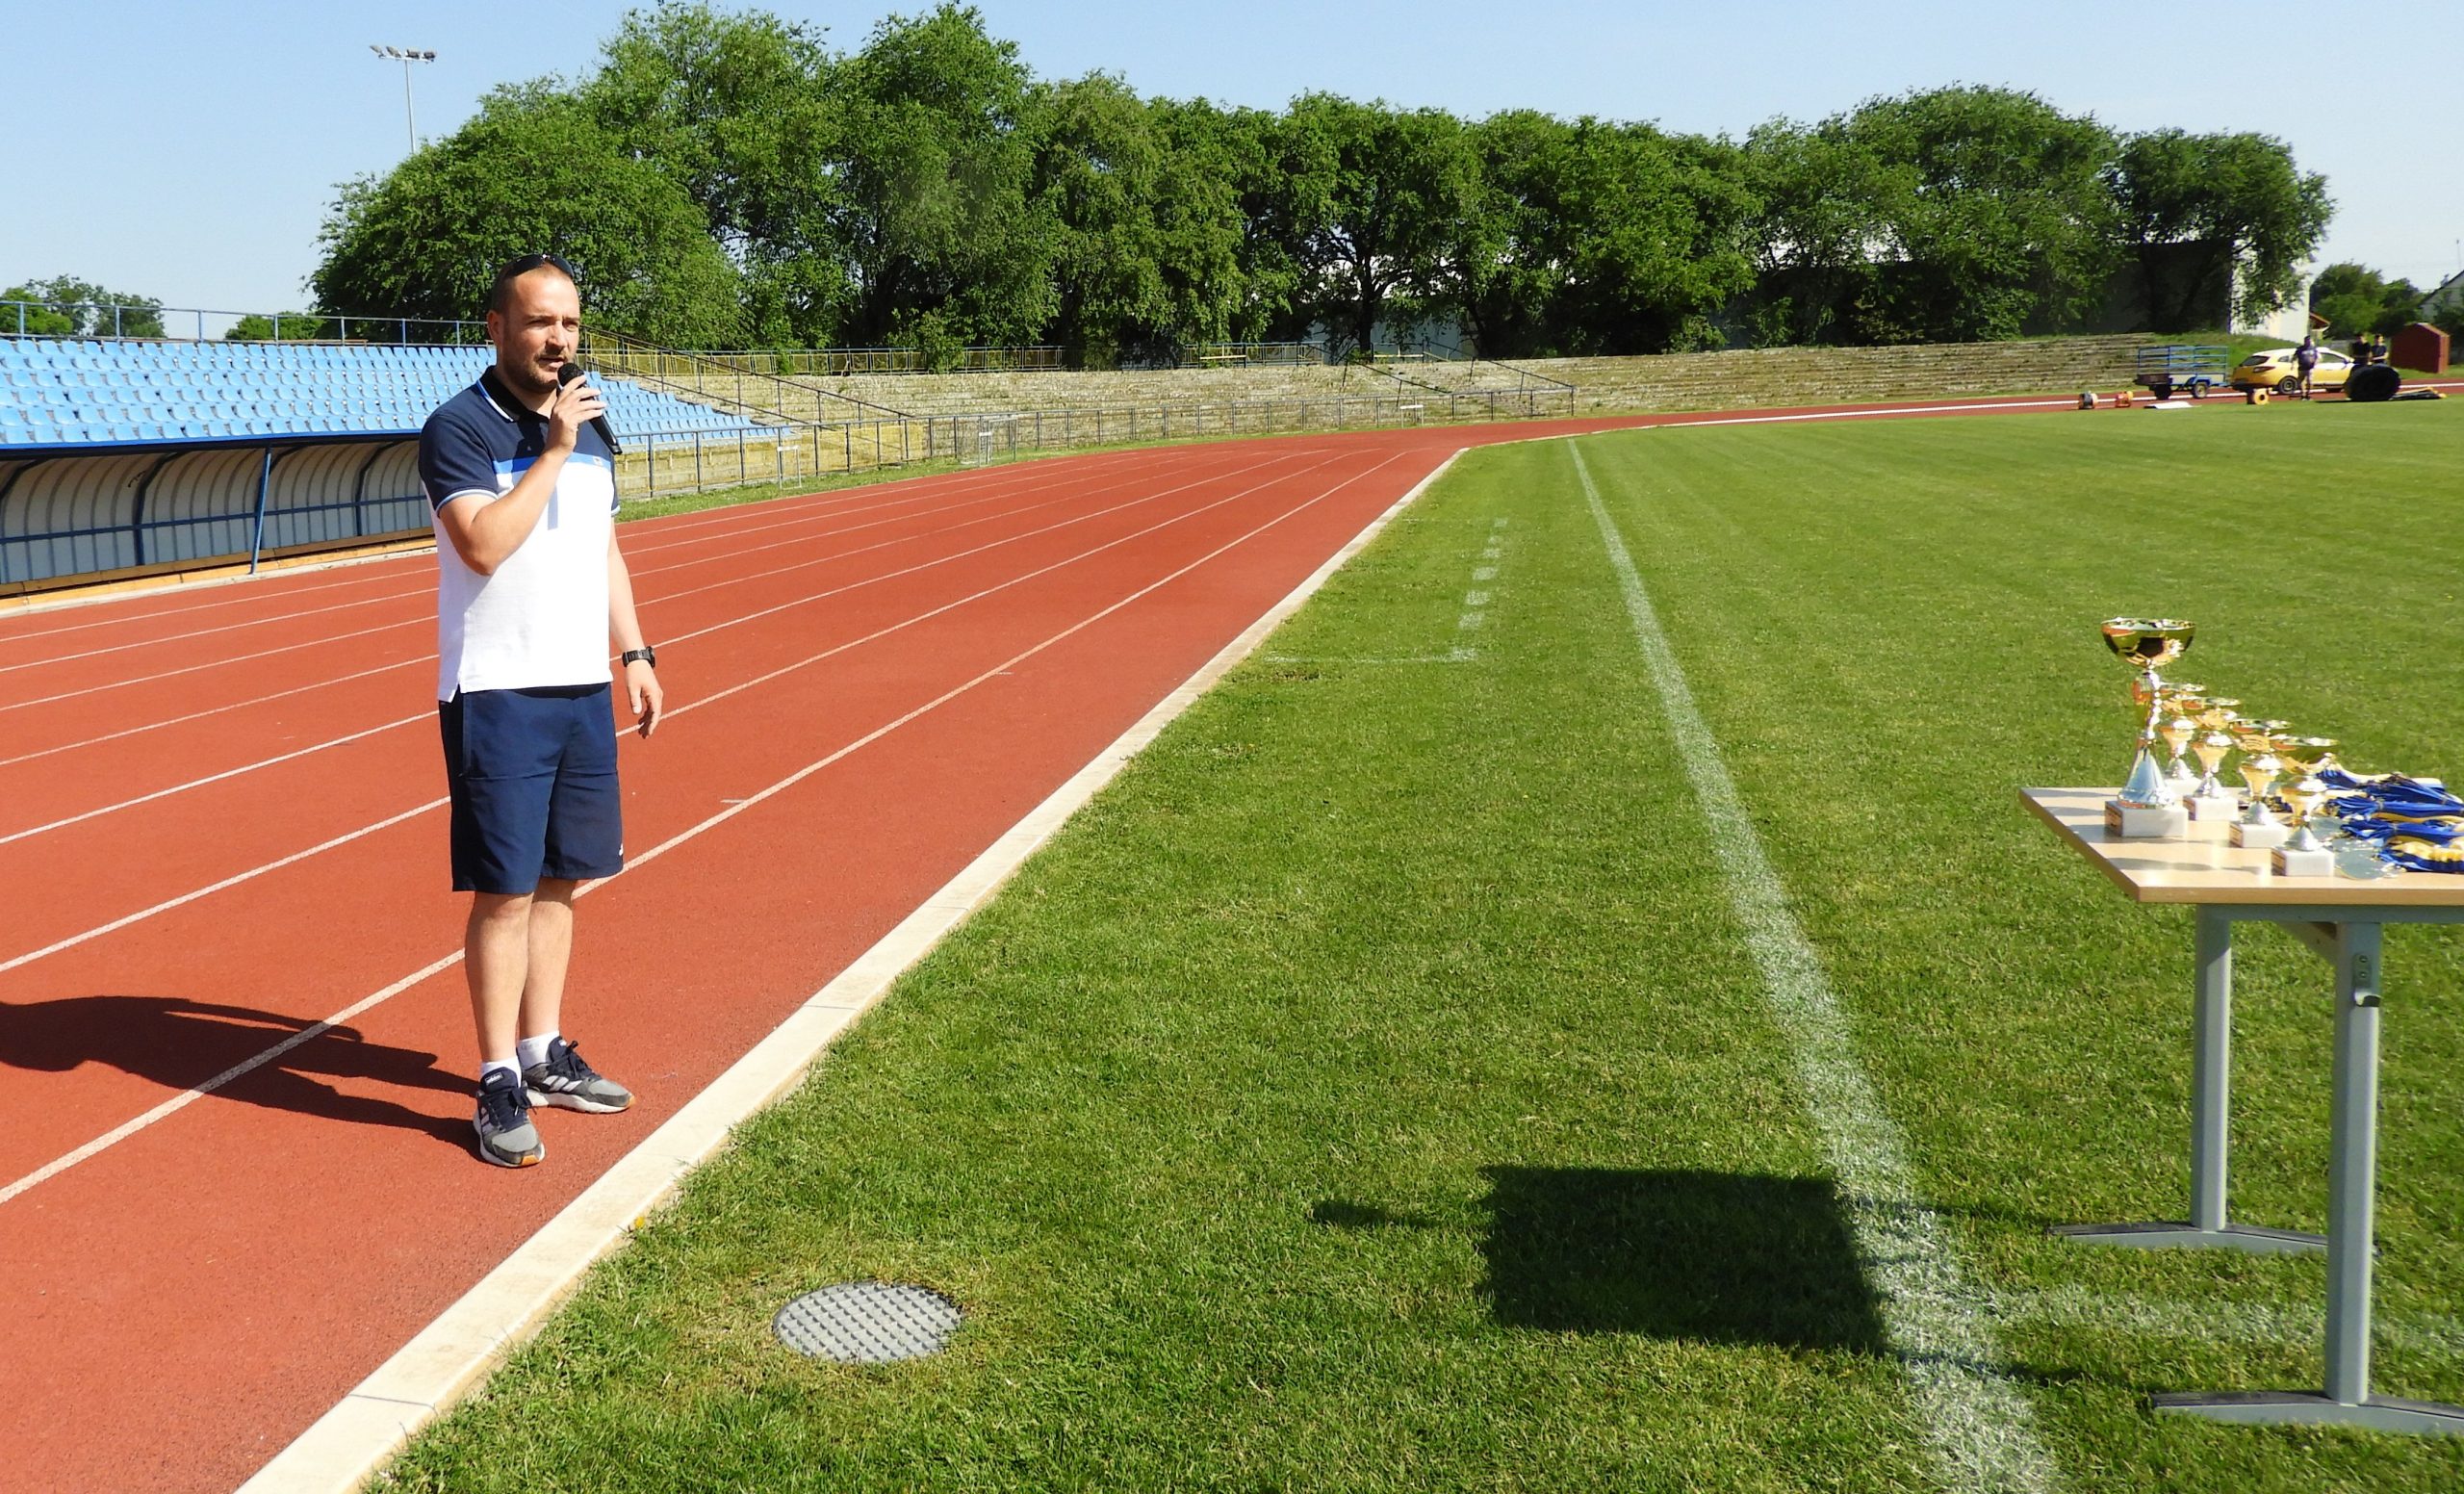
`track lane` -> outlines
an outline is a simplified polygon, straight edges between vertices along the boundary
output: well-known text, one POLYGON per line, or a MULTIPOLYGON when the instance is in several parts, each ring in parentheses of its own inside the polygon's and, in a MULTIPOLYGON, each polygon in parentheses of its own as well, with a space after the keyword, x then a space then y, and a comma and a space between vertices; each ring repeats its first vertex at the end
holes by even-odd
MULTIPOLYGON (((754 659, 778 671, 748 691, 745 680, 686 702, 660 741, 683 741, 688 768, 661 783, 673 756, 628 751, 643 785, 629 791, 636 851, 668 832, 662 818, 746 794, 804 745, 797 732, 749 731, 733 755, 704 756, 699 747, 759 721, 775 725, 833 720, 850 709, 894 715, 905 695, 1008 645, 1023 618, 1079 605, 1090 564, 1158 564, 1341 474, 1313 478, 1305 471, 1277 482, 1211 497, 1200 509, 1043 558, 1041 571, 991 571, 983 586, 925 608, 898 607, 848 622, 844 637, 786 641, 784 660, 754 659)), ((195 983, 188 953, 234 915, 223 897, 172 908, 154 923, 8 969, 0 959, 0 1001, 57 1000, 59 992, 85 992, 110 974, 195 983)), ((97 1071, 39 1084, 22 1097, 39 1115, 27 1125, 0 1129, 0 1183, 48 1160, 42 1148, 67 1148, 138 1108, 134 1084, 97 1071)), ((436 772, 433 748, 423 737, 400 756, 397 772, 374 760, 321 767, 319 782, 296 792, 301 802, 335 806, 316 826, 347 834, 375 810, 416 809, 436 772), (404 774, 421 791, 402 794, 404 774)), ((238 893, 244 903, 280 910, 336 879, 351 884, 365 871, 379 878, 409 836, 440 837, 443 814, 431 802, 428 812, 408 825, 341 846, 321 861, 279 867, 238 893)), ((196 880, 228 864, 235 845, 295 855, 300 819, 270 825, 255 843, 233 832, 201 837, 196 830, 230 817, 190 807, 187 820, 142 832, 195 861, 178 863, 179 873, 196 880)), ((269 1010, 299 1020, 324 1016, 347 999, 321 982, 300 999, 277 999, 269 1010)), ((238 985, 198 988, 200 998, 237 1005, 258 998, 254 972, 242 969, 238 985)), ((66 922, 75 923, 98 904, 89 883, 71 879, 66 922)), ((350 962, 353 977, 367 989, 396 976, 350 962)), ((33 900, 46 895, 38 881, 0 891, 33 900)), ((190 1083, 217 1070, 212 1065, 179 1069, 190 1083)), ((381 912, 364 919, 363 932, 388 925, 381 912)), ((428 871, 432 844, 410 863, 428 871)))
MULTIPOLYGON (((603 935, 577 950, 576 990, 589 992, 597 1053, 636 1081, 645 1100, 636 1116, 554 1126, 551 1167, 517 1174, 475 1169, 457 1139, 467 1102, 434 1075, 457 1068, 467 1018, 457 977, 443 973, 363 1017, 358 1043, 333 1037, 301 1046, 295 1066, 244 1081, 0 1208, 0 1256, 11 1260, 11 1313, 0 1316, 0 1441, 26 1446, 40 1466, 114 1488, 228 1487, 479 1271, 469 1238, 517 1239, 948 875, 1008 823, 1210 653, 1221 636, 1158 628, 1142 605, 1090 626, 827 770, 596 892, 587 914, 603 935), (245 1303, 155 1322, 136 1362, 95 1352, 166 1301, 245 1303), (346 1242, 314 1221, 349 1220, 346 1242), (99 1424, 120 1429, 118 1441, 80 1432, 99 1424), (75 1290, 26 1292, 75 1275, 75 1290), (745 929, 781 930, 782 939, 744 939, 745 929), (81 1389, 64 1405, 63 1378, 81 1389)), ((1243 584, 1210 589, 1215 624, 1244 623, 1399 492, 1414 464, 1399 462, 1237 557, 1243 584)), ((823 685, 809 697, 816 717, 874 690, 914 698, 910 671, 875 667, 878 679, 823 685)), ((688 764, 644 753, 629 767, 655 796, 688 764)), ((1155 604, 1185 615, 1188 604, 1169 586, 1155 604)), ((1164 557, 1142 554, 1137 574, 1153 580, 1164 557)))

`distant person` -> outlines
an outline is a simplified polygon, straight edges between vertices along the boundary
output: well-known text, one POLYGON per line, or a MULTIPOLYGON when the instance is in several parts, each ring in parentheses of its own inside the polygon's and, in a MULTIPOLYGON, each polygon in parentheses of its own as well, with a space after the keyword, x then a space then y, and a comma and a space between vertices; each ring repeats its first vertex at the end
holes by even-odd
POLYGON ((2311 336, 2307 335, 2296 350, 2295 361, 2298 381, 2298 397, 2305 399, 2312 398, 2314 374, 2319 360, 2320 349, 2311 336))
POLYGON ((578 290, 571 268, 551 254, 509 261, 496 273, 485 311, 495 364, 430 416, 420 438, 419 465, 439 542, 439 715, 449 788, 452 887, 474 894, 466 926, 465 966, 481 1060, 475 1126, 480 1157, 502 1167, 527 1167, 545 1155, 529 1112, 538 1103, 602 1114, 628 1109, 631 1093, 594 1070, 560 1030, 577 886, 623 868, 618 765, 607 655, 615 642, 638 733, 649 738, 664 706, 652 650, 644 644, 613 521, 617 499, 603 397, 585 381, 559 382, 579 339, 578 290))
POLYGON ((2373 336, 2371 347, 2371 354, 2370 361, 2374 363, 2385 363, 2388 358, 2388 343, 2383 333, 2373 336))
POLYGON ((2355 336, 2350 345, 2350 356, 2356 366, 2367 365, 2371 360, 2371 343, 2368 334, 2364 333, 2355 336))

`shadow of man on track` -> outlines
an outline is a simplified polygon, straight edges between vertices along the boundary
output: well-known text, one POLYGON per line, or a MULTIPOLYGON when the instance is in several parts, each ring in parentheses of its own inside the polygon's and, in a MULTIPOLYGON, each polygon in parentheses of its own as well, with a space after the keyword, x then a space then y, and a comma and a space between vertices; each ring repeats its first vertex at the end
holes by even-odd
POLYGON ((177 1092, 203 1088, 221 1097, 350 1123, 402 1127, 459 1143, 467 1139, 468 1121, 457 1114, 440 1118, 375 1096, 345 1093, 312 1075, 366 1080, 394 1088, 469 1094, 469 1080, 435 1067, 435 1054, 367 1042, 355 1028, 335 1027, 318 1031, 316 1021, 285 1015, 171 996, 93 995, 21 1003, 0 1000, 0 1066, 64 1073, 90 1062, 105 1065, 177 1092))

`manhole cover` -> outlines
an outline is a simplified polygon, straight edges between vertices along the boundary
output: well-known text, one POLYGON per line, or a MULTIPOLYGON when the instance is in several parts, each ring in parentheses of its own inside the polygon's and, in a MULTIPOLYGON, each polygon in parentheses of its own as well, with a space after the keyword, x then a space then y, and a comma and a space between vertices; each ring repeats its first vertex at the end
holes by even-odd
POLYGON ((919 1286, 865 1281, 830 1285, 785 1303, 774 1318, 774 1330, 782 1342, 803 1354, 848 1363, 880 1363, 920 1357, 940 1351, 962 1318, 958 1304, 940 1293, 919 1286))

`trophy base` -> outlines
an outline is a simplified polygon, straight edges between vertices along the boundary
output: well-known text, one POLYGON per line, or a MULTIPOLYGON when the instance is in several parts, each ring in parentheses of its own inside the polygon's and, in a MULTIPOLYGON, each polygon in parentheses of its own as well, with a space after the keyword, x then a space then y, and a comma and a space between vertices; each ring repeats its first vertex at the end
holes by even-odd
POLYGON ((2280 845, 2272 852, 2272 864, 2274 873, 2283 876, 2325 877, 2334 875, 2334 859, 2332 853, 2325 849, 2298 850, 2280 845))
POLYGON ((2230 843, 2236 847, 2254 849, 2274 849, 2283 846, 2289 838, 2290 833, 2283 825, 2274 823, 2254 824, 2245 820, 2236 820, 2230 828, 2230 843))
POLYGON ((2105 807, 2105 824, 2108 835, 2127 838, 2187 838, 2189 832, 2189 814, 2180 804, 2157 808, 2145 808, 2123 805, 2118 800, 2109 800, 2105 807))
POLYGON ((2203 797, 2195 796, 2186 799, 2185 804, 2190 819, 2200 822, 2218 822, 2235 820, 2242 812, 2242 805, 2228 794, 2203 797))

